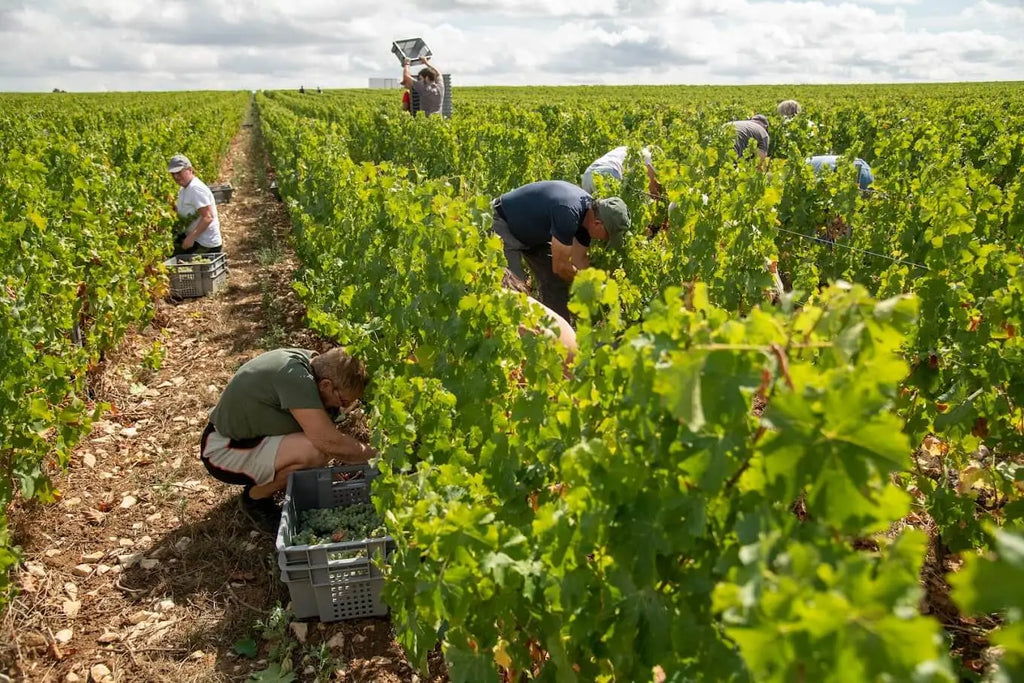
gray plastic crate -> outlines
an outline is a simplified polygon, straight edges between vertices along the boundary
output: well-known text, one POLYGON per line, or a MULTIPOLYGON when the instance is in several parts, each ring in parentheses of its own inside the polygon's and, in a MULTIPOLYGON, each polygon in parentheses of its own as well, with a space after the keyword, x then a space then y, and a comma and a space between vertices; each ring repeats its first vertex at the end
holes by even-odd
POLYGON ((172 297, 179 298, 199 297, 208 295, 220 290, 225 285, 227 272, 226 259, 224 253, 209 253, 205 254, 178 254, 163 262, 169 272, 170 293, 172 297))
POLYGON ((432 53, 430 49, 422 38, 411 38, 402 40, 394 41, 392 47, 392 53, 395 54, 400 64, 404 64, 405 59, 409 59, 411 64, 416 64, 423 63, 423 59, 432 57, 432 53))
POLYGON ((233 186, 229 183, 209 186, 211 191, 217 204, 229 203, 233 193, 233 186))
POLYGON ((442 104, 442 109, 441 113, 444 118, 450 118, 452 114, 451 74, 443 74, 442 78, 444 86, 444 94, 442 104))
POLYGON ((366 465, 296 471, 289 476, 276 545, 282 581, 288 586, 294 614, 301 619, 315 617, 325 622, 386 615, 389 610, 381 599, 384 577, 377 563, 396 547, 391 536, 377 538, 309 545, 290 545, 297 530, 299 513, 305 510, 343 506, 370 502, 370 484, 379 472, 366 465))

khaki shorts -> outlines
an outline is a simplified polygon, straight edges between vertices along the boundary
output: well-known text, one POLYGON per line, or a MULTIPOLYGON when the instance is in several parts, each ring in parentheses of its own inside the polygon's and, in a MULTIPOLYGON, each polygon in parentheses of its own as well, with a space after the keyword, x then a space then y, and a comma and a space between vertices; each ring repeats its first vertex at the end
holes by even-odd
POLYGON ((276 457, 284 436, 280 435, 235 441, 218 433, 211 423, 204 432, 201 444, 201 458, 209 473, 217 479, 225 483, 239 485, 262 485, 273 481, 276 473, 276 457))

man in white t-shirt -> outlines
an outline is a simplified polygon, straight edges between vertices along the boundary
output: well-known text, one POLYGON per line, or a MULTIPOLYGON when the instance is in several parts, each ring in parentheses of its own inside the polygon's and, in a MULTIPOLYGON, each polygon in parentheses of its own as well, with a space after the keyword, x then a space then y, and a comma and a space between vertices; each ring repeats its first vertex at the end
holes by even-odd
POLYGON ((196 176, 190 161, 185 155, 177 154, 170 159, 168 169, 176 183, 180 186, 175 205, 178 215, 183 218, 195 216, 184 233, 179 234, 176 238, 176 253, 203 253, 220 252, 222 248, 219 219, 213 194, 207 185, 196 176))
MULTIPOLYGON (((593 194, 595 190, 594 175, 603 175, 611 177, 617 180, 622 180, 624 171, 624 165, 628 150, 628 146, 620 146, 610 151, 590 164, 582 175, 580 186, 589 193, 593 194)), ((656 177, 653 165, 651 151, 647 146, 640 150, 648 177, 648 190, 651 195, 660 195, 661 187, 656 177)))

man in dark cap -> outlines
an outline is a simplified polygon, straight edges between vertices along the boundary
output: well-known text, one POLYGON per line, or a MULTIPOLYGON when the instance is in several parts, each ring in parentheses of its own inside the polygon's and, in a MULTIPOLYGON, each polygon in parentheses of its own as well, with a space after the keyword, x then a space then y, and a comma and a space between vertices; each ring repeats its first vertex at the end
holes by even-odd
POLYGON ((757 152, 762 166, 767 156, 770 140, 768 131, 769 125, 767 117, 761 114, 756 114, 747 120, 732 121, 728 124, 733 126, 736 132, 734 147, 737 156, 742 157, 750 139, 754 139, 757 144, 757 152))
POLYGON ((577 272, 589 267, 589 248, 592 240, 607 240, 614 249, 620 247, 630 226, 630 216, 624 202, 618 197, 595 199, 580 187, 564 181, 537 181, 504 194, 492 202, 494 214, 493 231, 501 237, 509 268, 518 278, 525 279, 524 258, 538 283, 541 302, 567 320, 572 319, 568 310, 569 287, 577 272))

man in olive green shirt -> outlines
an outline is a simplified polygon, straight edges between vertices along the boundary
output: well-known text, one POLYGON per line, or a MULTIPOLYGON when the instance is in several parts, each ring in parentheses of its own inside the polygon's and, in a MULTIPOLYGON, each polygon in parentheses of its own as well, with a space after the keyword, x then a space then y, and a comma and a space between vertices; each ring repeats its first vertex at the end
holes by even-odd
POLYGON ((201 440, 201 459, 211 475, 223 482, 244 486, 241 501, 244 509, 269 527, 280 511, 272 500, 273 494, 286 486, 288 475, 294 471, 325 466, 332 458, 348 463, 365 463, 376 454, 372 448, 337 430, 332 418, 340 409, 353 406, 362 397, 367 379, 365 366, 338 347, 321 355, 308 350, 287 348, 266 352, 242 365, 227 385, 211 415, 201 440))

